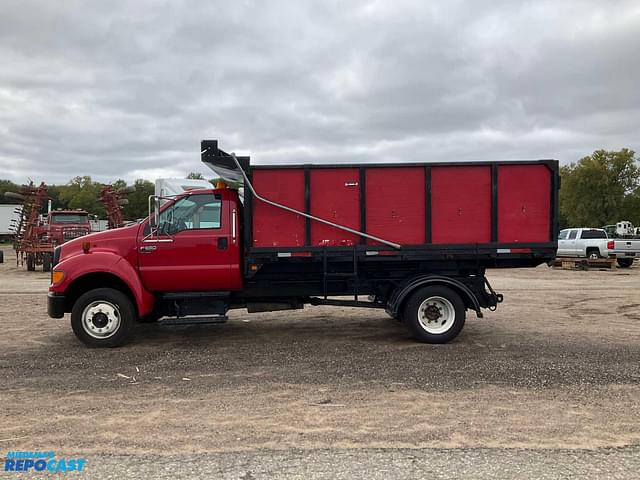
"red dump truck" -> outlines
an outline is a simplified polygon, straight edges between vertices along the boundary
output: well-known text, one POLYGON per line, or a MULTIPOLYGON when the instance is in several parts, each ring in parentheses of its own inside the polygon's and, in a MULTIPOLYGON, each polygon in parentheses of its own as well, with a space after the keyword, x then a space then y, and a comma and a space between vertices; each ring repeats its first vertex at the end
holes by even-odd
POLYGON ((302 308, 307 305, 327 305, 381 309, 404 323, 418 341, 443 344, 460 334, 468 309, 481 318, 483 309, 494 310, 503 298, 493 290, 484 274, 487 268, 532 267, 555 259, 558 225, 558 162, 553 160, 495 162, 326 165, 251 165, 250 159, 221 151, 216 140, 201 143, 202 160, 233 188, 221 184, 216 188, 192 191, 169 198, 150 197, 150 217, 137 224, 76 239, 56 248, 47 311, 55 319, 71 313, 71 327, 79 339, 89 346, 119 346, 129 339, 136 321, 224 322, 229 309, 246 308, 249 313, 302 308))

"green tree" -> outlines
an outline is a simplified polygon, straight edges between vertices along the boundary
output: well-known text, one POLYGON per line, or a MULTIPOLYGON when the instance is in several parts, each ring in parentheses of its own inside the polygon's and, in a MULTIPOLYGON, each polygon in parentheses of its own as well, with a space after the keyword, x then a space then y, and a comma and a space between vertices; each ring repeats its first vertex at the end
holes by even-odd
POLYGON ((73 179, 65 186, 60 188, 59 197, 59 201, 68 208, 77 209, 83 209, 92 214, 98 215, 100 218, 104 218, 105 214, 104 207, 100 200, 100 192, 103 186, 102 184, 92 181, 91 176, 78 176, 73 179))
POLYGON ((186 178, 189 179, 195 179, 200 180, 204 179, 203 175, 201 173, 197 172, 190 172, 187 176, 186 178))
POLYGON ((616 151, 597 150, 577 162, 561 167, 560 213, 564 226, 585 227, 598 227, 625 219, 634 220, 628 217, 636 198, 640 199, 640 173, 634 151, 627 149, 616 151))
POLYGON ((139 179, 134 182, 135 190, 126 195, 128 202, 124 207, 123 211, 125 219, 130 220, 135 220, 146 217, 148 214, 148 200, 149 196, 154 194, 155 186, 152 182, 143 179, 139 179))

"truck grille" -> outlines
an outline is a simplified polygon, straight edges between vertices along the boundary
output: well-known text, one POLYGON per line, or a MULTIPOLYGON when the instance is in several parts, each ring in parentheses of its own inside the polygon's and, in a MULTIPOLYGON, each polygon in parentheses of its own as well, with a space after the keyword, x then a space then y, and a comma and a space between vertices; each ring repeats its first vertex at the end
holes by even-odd
POLYGON ((63 232, 63 239, 65 242, 85 235, 89 233, 87 229, 82 229, 76 228, 74 229, 65 229, 63 232))

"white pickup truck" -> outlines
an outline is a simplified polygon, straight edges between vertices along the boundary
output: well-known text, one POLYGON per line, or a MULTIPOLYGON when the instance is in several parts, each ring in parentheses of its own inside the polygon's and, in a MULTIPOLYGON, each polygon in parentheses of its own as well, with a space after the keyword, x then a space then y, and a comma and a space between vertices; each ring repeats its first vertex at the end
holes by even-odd
POLYGON ((617 262, 620 267, 630 267, 633 263, 635 257, 640 255, 640 240, 616 239, 609 239, 604 229, 588 228, 569 228, 561 231, 558 237, 558 247, 557 256, 562 257, 577 257, 600 258, 606 258, 613 255, 617 256, 617 262))

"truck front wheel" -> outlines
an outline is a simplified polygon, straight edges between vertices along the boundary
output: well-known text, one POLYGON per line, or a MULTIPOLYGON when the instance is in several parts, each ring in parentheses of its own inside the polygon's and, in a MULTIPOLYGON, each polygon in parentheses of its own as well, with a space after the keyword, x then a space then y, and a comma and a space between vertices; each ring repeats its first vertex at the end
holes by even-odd
POLYGON ((403 314, 403 321, 414 337, 420 342, 437 344, 449 342, 459 334, 465 324, 465 306, 459 295, 451 289, 443 286, 427 286, 416 291, 406 302, 403 314))
POLYGON ((588 258, 592 260, 596 260, 602 258, 602 257, 599 250, 597 248, 595 249, 588 249, 586 253, 588 258))
POLYGON ((87 292, 78 298, 72 309, 71 318, 71 326, 76 336, 86 345, 92 347, 116 347, 125 344, 130 338, 136 316, 134 307, 130 299, 123 293, 117 290, 109 288, 98 288, 87 292))

